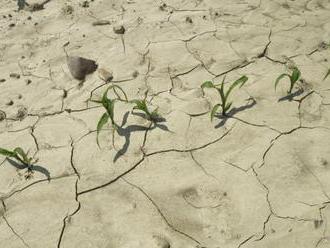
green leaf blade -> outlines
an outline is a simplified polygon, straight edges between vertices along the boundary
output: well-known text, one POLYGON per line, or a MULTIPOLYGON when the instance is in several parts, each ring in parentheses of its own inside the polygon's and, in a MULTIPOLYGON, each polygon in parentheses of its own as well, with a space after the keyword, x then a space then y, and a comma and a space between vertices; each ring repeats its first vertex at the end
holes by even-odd
POLYGON ((105 112, 99 120, 97 126, 97 144, 100 148, 99 141, 99 134, 103 127, 108 121, 109 119, 109 115, 106 113, 105 112))
POLYGON ((290 78, 291 79, 291 83, 293 84, 298 81, 301 75, 301 73, 298 68, 295 67, 293 70, 292 74, 290 78))
POLYGON ((8 149, 0 148, 0 154, 7 157, 16 157, 16 153, 12 151, 6 150, 8 149))
POLYGON ((27 155, 22 148, 18 147, 17 146, 14 150, 14 152, 20 156, 25 163, 29 163, 29 161, 27 157, 27 155))
POLYGON ((240 89, 248 80, 248 77, 244 75, 244 76, 241 77, 234 82, 230 87, 226 93, 225 98, 227 99, 232 90, 236 87, 239 86, 240 89))
POLYGON ((221 105, 219 104, 215 104, 217 105, 214 105, 210 113, 210 116, 212 122, 217 111, 221 105))
POLYGON ((284 73, 279 76, 277 78, 275 82, 275 92, 277 87, 277 86, 280 81, 285 77, 286 77, 286 76, 290 78, 290 75, 289 75, 285 73, 284 73))
POLYGON ((207 88, 215 88, 215 84, 214 86, 213 82, 209 81, 205 81, 201 86, 202 89, 207 88))

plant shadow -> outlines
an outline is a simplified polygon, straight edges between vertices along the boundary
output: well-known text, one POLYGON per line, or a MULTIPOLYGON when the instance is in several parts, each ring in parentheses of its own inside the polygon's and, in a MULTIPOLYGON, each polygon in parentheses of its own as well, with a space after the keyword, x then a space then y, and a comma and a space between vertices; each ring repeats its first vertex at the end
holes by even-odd
POLYGON ((288 100, 288 101, 292 101, 294 97, 300 96, 304 91, 302 88, 299 88, 299 89, 292 93, 280 98, 279 100, 278 98, 278 102, 280 102, 288 100))
MULTIPOLYGON (((50 172, 44 167, 37 165, 33 165, 31 168, 32 171, 36 171, 46 176, 48 181, 50 181, 50 172)), ((9 158, 7 158, 8 163, 17 169, 19 170, 28 169, 28 167, 27 166, 23 164, 13 160, 9 158)))
POLYGON ((234 115, 240 112, 244 111, 253 107, 257 104, 256 100, 254 98, 250 97, 247 101, 251 101, 251 102, 245 105, 241 106, 237 108, 235 107, 230 110, 227 114, 226 116, 220 115, 216 115, 214 116, 218 118, 222 120, 215 126, 215 128, 219 128, 225 125, 225 124, 229 118, 234 118, 234 115))
MULTIPOLYGON (((126 153, 129 147, 130 143, 131 134, 135 132, 151 130, 158 128, 162 130, 170 132, 170 131, 166 125, 160 123, 160 122, 164 122, 167 120, 164 118, 159 118, 159 121, 155 120, 153 121, 151 126, 147 127, 139 125, 130 125, 124 128, 123 127, 127 122, 129 112, 126 112, 123 118, 122 124, 121 125, 117 130, 118 135, 125 138, 125 142, 121 149, 117 151, 117 152, 113 160, 113 162, 115 162, 122 156, 126 153)), ((148 119, 146 115, 142 113, 131 113, 134 115, 139 116, 145 119, 148 119)))

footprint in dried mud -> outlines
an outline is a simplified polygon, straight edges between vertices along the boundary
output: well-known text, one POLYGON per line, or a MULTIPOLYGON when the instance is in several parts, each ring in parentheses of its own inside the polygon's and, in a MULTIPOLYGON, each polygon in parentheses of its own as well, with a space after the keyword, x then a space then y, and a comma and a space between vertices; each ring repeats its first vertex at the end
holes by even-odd
POLYGON ((192 187, 185 190, 182 194, 183 197, 187 203, 195 208, 215 208, 220 206, 227 196, 227 192, 222 192, 219 190, 215 188, 209 187, 205 185, 201 185, 197 187, 192 187))

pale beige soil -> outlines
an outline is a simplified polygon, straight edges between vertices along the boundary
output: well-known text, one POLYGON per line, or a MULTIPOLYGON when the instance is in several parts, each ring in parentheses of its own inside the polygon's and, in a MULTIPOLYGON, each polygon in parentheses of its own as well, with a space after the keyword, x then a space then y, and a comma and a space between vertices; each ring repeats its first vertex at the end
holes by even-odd
POLYGON ((0 147, 12 149, 19 145, 40 160, 36 164, 39 169, 27 180, 25 170, 18 170, 4 156, 0 156, 0 248, 7 248, 88 248, 244 248, 330 248, 330 77, 323 79, 330 65, 330 2, 326 0, 102 0, 88 1, 89 7, 82 7, 83 1, 67 0, 52 0, 45 4, 43 10, 31 12, 27 9, 17 12, 16 0, 2 0, 0 8, 0 80, 0 112, 5 114, 5 119, 0 121, 0 147), (132 104, 119 103, 115 108, 115 119, 120 124, 124 121, 125 136, 115 135, 114 143, 109 125, 100 134, 100 149, 96 142, 96 125, 104 110, 88 99, 98 99, 107 87, 96 72, 87 76, 83 83, 71 77, 63 47, 68 41, 67 54, 95 60, 99 66, 113 73, 113 82, 125 90, 129 99, 142 99, 146 91, 148 103, 157 108, 166 120, 161 126, 149 128, 150 122, 140 116, 131 114, 132 104), (224 75, 229 82, 245 74, 250 79, 242 88, 233 92, 231 118, 215 118, 212 123, 208 112, 219 99, 215 91, 207 90, 204 95, 200 87, 201 83, 207 80, 221 81, 224 75), (301 71, 303 80, 297 84, 304 90, 291 100, 277 101, 287 93, 289 82, 285 79, 274 92, 274 82, 276 77, 296 65, 301 71), (114 33, 113 27, 123 25, 126 31, 123 35, 114 33), (97 20, 109 21, 107 25, 92 25, 97 20), (10 77, 10 73, 18 73, 20 78, 10 77))

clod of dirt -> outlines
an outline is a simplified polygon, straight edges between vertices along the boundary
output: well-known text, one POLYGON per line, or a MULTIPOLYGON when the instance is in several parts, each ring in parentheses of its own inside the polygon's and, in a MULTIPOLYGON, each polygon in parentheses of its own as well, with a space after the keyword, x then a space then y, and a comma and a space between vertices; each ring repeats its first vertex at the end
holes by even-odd
POLYGON ((11 106, 15 103, 11 100, 10 100, 6 103, 7 106, 11 106))
POLYGON ((106 82, 108 82, 112 81, 113 77, 113 73, 108 71, 108 70, 102 68, 101 67, 98 71, 100 79, 106 82))
POLYGON ((25 8, 27 9, 25 10, 31 11, 29 12, 39 11, 44 9, 44 4, 34 3, 35 4, 31 4, 25 8))
POLYGON ((93 21, 92 25, 95 26, 110 25, 110 21, 104 20, 99 20, 94 22, 93 21))
POLYGON ((21 106, 18 110, 16 115, 17 119, 21 120, 20 121, 27 117, 28 112, 27 108, 23 106, 21 106))
POLYGON ((138 77, 139 73, 139 72, 135 70, 132 74, 133 79, 134 78, 138 77))
POLYGON ((90 7, 89 6, 89 2, 87 1, 85 1, 81 3, 81 7, 86 8, 90 7))
POLYGON ((87 59, 82 57, 74 56, 68 56, 67 58, 67 62, 70 72, 74 78, 80 80, 84 80, 87 74, 91 74, 92 73, 96 70, 98 66, 94 60, 87 59))
POLYGON ((4 111, 0 110, 0 121, 6 120, 5 119, 6 117, 6 113, 4 111))
POLYGON ((157 235, 153 235, 153 239, 156 244, 156 247, 159 248, 169 248, 171 247, 169 242, 164 238, 157 235))
POLYGON ((121 26, 117 26, 113 27, 113 29, 114 33, 119 34, 124 34, 126 30, 125 30, 124 26, 120 25, 121 26))
POLYGON ((163 4, 159 6, 159 9, 162 11, 164 11, 167 6, 164 2, 163 4))
POLYGON ((9 77, 10 76, 12 78, 19 79, 20 78, 20 74, 16 73, 10 73, 9 77))
POLYGON ((186 20, 184 20, 188 23, 192 24, 193 22, 191 18, 192 17, 186 17, 186 20))

